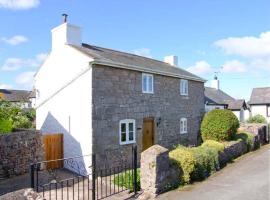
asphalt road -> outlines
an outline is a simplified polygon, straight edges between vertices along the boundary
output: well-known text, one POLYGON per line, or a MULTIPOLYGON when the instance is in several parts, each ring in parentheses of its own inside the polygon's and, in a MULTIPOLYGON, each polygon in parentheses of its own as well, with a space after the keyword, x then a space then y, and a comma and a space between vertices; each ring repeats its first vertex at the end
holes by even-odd
POLYGON ((270 200, 270 145, 265 145, 261 149, 243 156, 234 162, 235 163, 230 164, 220 171, 216 173, 209 178, 205 181, 198 183, 194 184, 183 191, 176 190, 168 192, 157 197, 157 199, 163 200, 270 200))

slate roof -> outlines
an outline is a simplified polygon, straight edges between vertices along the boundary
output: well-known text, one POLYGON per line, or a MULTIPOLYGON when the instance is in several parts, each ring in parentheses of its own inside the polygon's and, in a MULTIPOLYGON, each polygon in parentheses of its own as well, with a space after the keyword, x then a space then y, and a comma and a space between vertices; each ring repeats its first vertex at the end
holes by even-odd
MULTIPOLYGON (((184 78, 198 81, 203 82, 205 82, 205 80, 185 70, 178 67, 172 66, 171 65, 164 62, 149 58, 129 53, 127 53, 115 50, 104 48, 83 43, 82 46, 80 46, 70 45, 81 52, 94 58, 94 60, 103 61, 110 63, 114 63, 129 66, 131 70, 133 68, 130 66, 136 66, 142 68, 147 69, 153 72, 159 72, 164 75, 170 75, 168 74, 179 76, 184 78)), ((135 70, 138 68, 134 69, 135 70)))
POLYGON ((250 105, 255 104, 270 104, 270 87, 264 87, 262 88, 253 88, 249 103, 250 105))
POLYGON ((230 101, 234 101, 235 99, 224 92, 222 90, 208 87, 205 87, 205 92, 204 90, 205 98, 205 103, 209 105, 228 105, 229 100, 230 101))
POLYGON ((4 89, 0 89, 0 97, 7 101, 14 102, 27 102, 29 101, 28 98, 31 92, 32 91, 22 90, 14 90, 4 89))
POLYGON ((227 101, 228 105, 228 109, 233 110, 241 110, 241 108, 247 108, 247 107, 246 103, 244 99, 237 99, 235 100, 227 101))

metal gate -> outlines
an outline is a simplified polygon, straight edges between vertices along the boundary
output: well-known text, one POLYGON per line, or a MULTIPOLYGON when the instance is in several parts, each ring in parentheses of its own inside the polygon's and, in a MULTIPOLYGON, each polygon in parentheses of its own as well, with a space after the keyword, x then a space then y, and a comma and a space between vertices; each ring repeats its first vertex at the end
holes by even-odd
POLYGON ((118 166, 101 168, 96 167, 97 156, 95 154, 83 156, 45 161, 31 164, 30 169, 30 174, 31 186, 34 190, 42 195, 44 199, 54 200, 61 199, 102 199, 119 193, 125 191, 131 192, 135 194, 139 189, 137 169, 137 147, 135 146, 131 148, 132 157, 127 160, 123 158, 122 162, 118 166), (92 166, 86 167, 82 160, 87 158, 92 160, 92 166), (55 168, 49 168, 46 166, 54 166, 55 162, 60 162, 64 164, 55 168))

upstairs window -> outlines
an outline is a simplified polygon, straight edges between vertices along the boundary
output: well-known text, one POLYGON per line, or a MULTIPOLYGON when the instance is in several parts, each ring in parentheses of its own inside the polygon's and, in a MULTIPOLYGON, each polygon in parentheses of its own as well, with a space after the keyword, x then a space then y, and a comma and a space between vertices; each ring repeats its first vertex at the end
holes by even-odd
POLYGON ((180 82, 180 94, 183 95, 188 95, 188 80, 181 79, 180 82))
POLYGON ((136 143, 135 142, 135 120, 133 119, 124 119, 126 120, 121 120, 119 124, 119 129, 120 143, 121 145, 126 144, 136 143))
POLYGON ((181 118, 180 121, 180 134, 188 133, 187 132, 187 119, 185 118, 181 118))
POLYGON ((270 117, 270 105, 268 105, 267 108, 267 116, 270 117))
POLYGON ((151 74, 147 74, 143 73, 142 76, 142 92, 145 93, 153 93, 154 89, 153 91, 153 75, 151 74))

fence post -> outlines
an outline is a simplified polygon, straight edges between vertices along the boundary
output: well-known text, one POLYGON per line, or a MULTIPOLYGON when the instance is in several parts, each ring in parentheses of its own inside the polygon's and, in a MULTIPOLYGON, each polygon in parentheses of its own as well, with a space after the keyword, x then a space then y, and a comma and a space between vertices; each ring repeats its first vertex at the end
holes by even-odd
POLYGON ((31 188, 35 189, 34 188, 34 185, 35 187, 34 182, 34 176, 35 164, 31 164, 30 167, 30 178, 31 188))
POLYGON ((96 171, 96 155, 94 154, 92 154, 92 200, 93 200, 97 199, 94 197, 96 197, 95 193, 96 191, 95 192, 96 188, 95 186, 96 173, 95 175, 96 171))
POLYGON ((133 168, 134 172, 133 175, 134 173, 133 182, 133 187, 135 195, 137 192, 137 146, 134 146, 133 153, 134 153, 133 158, 134 159, 133 162, 133 168))

